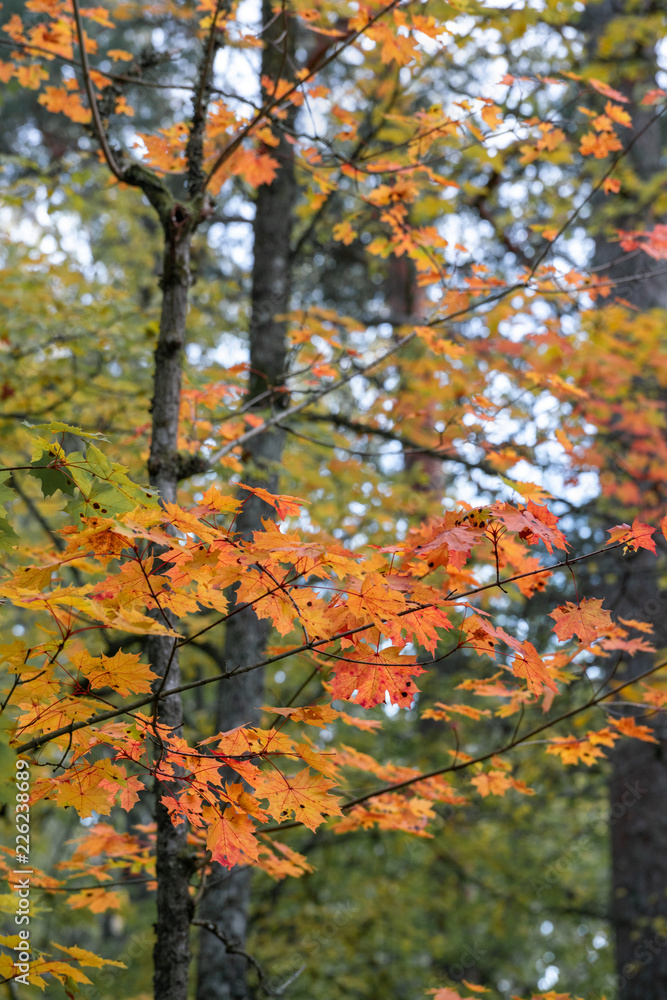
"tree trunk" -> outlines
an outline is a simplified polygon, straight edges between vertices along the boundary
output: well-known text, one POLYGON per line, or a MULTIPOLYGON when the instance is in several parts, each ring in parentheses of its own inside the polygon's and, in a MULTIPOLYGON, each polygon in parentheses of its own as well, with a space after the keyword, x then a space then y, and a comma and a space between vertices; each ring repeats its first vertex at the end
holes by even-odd
MULTIPOLYGON (((288 404, 283 388, 287 362, 286 321, 277 319, 289 309, 291 276, 290 245, 295 187, 292 147, 283 134, 279 145, 270 152, 281 164, 272 183, 258 188, 254 226, 254 256, 251 299, 249 400, 258 399, 254 409, 275 412, 288 404)), ((247 932, 252 870, 241 866, 229 872, 215 864, 202 901, 201 918, 215 924, 226 939, 243 948, 247 932)), ((199 950, 197 1000, 244 1000, 249 996, 246 958, 228 954, 223 940, 204 928, 201 932, 199 950)), ((264 688, 263 671, 256 670, 219 684, 215 728, 224 732, 242 724, 251 725, 258 723, 264 688)), ((259 620, 250 608, 231 617, 226 626, 222 668, 227 670, 261 660, 272 626, 265 620, 259 620)), ((293 65, 293 25, 283 17, 275 18, 270 3, 263 1, 264 41, 261 73, 270 80, 290 78, 293 65)), ((276 493, 285 432, 275 427, 248 442, 243 481, 276 493)), ((249 538, 262 527, 262 519, 274 518, 275 510, 255 496, 242 493, 243 507, 236 521, 239 537, 249 538)), ((288 127, 294 122, 293 108, 286 117, 288 127)))
MULTIPOLYGON (((154 392, 152 406, 152 435, 148 467, 151 485, 157 489, 163 502, 176 502, 178 477, 178 452, 177 448, 182 366, 190 275, 189 262, 193 225, 191 218, 182 206, 176 204, 163 220, 165 241, 162 308, 159 337, 155 355, 154 392)), ((155 780, 157 836, 156 852, 157 894, 157 937, 154 953, 154 1000, 187 1000, 190 949, 189 945, 191 906, 188 888, 191 871, 187 855, 187 828, 185 823, 174 826, 166 809, 161 803, 161 795, 170 791, 169 783, 155 780)), ((158 677, 154 687, 163 693, 181 685, 178 655, 173 637, 150 636, 146 645, 149 660, 158 677)), ((158 720, 177 736, 182 734, 182 707, 180 694, 175 694, 160 700, 158 720)))
MULTIPOLYGON (((663 712, 652 718, 638 720, 651 725, 659 744, 628 740, 619 741, 611 753, 612 767, 610 783, 610 829, 612 884, 611 913, 616 952, 616 976, 609 985, 616 988, 618 1000, 664 1000, 667 993, 667 721, 663 712)), ((606 603, 617 617, 648 621, 656 631, 652 642, 659 648, 667 646, 667 617, 658 579, 665 554, 659 550, 660 562, 643 549, 633 556, 616 558, 615 580, 606 603)), ((662 146, 658 122, 643 132, 651 113, 637 111, 642 90, 655 86, 656 54, 652 45, 634 54, 642 72, 632 80, 611 76, 610 83, 632 100, 633 128, 629 136, 635 140, 628 159, 640 183, 646 184, 660 168, 662 146)), ((662 276, 633 282, 626 279, 650 272, 650 260, 642 254, 625 255, 617 244, 599 236, 596 242, 595 262, 611 280, 624 279, 617 294, 642 310, 667 308, 667 287, 662 276)), ((625 0, 608 0, 587 10, 590 55, 599 59, 598 41, 614 19, 640 17, 656 10, 656 4, 631 5, 625 0)), ((614 226, 625 229, 644 229, 662 220, 650 217, 650 205, 639 189, 636 202, 622 201, 614 226)), ((641 653, 630 659, 613 679, 632 679, 653 665, 653 654, 641 653)), ((625 520, 620 511, 612 524, 625 520)), ((617 37, 634 37, 630 31, 617 37)))

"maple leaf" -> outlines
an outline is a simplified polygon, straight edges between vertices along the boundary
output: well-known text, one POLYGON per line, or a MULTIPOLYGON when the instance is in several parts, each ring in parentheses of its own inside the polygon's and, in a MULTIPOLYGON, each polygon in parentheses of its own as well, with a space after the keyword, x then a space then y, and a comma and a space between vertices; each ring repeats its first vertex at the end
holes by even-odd
POLYGON ((336 782, 312 773, 307 767, 294 775, 289 776, 279 772, 270 775, 265 774, 256 787, 256 793, 259 798, 266 798, 269 804, 268 809, 270 813, 276 820, 285 821, 292 813, 296 819, 313 831, 329 817, 343 814, 337 799, 329 794, 331 788, 335 786, 336 782))
POLYGON ((415 547, 414 554, 428 563, 430 569, 438 565, 447 565, 450 561, 459 568, 463 566, 473 547, 484 539, 484 528, 476 522, 462 522, 462 515, 452 512, 448 512, 443 523, 431 534, 431 538, 415 547), (451 554, 458 553, 458 558, 451 554))
POLYGON ((603 95, 611 98, 622 103, 629 103, 629 99, 627 97, 604 82, 596 78, 590 77, 587 82, 596 90, 603 95))
POLYGON ((557 685, 549 674, 543 661, 539 656, 533 644, 525 640, 516 651, 512 664, 513 674, 520 677, 525 677, 529 690, 537 695, 542 694, 545 686, 558 693, 557 685))
POLYGON ((603 189, 606 194, 613 193, 618 193, 621 188, 621 184, 619 180, 615 178, 607 177, 603 183, 603 189))
MULTIPOLYGON (((278 160, 268 154, 247 149, 239 149, 230 163, 232 172, 242 178, 253 187, 258 187, 265 184, 270 184, 280 166, 278 160)), ((292 103, 297 103, 293 98, 292 103)))
POLYGON ((660 743, 656 737, 654 731, 645 725, 638 725, 633 717, 625 717, 611 720, 613 725, 625 736, 635 738, 647 742, 660 743))
POLYGON ((276 509, 279 519, 282 520, 289 516, 299 516, 303 505, 308 502, 296 497, 285 495, 277 495, 270 493, 262 488, 256 487, 251 487, 242 483, 237 483, 238 487, 258 497, 276 509))
POLYGON ((471 779, 471 783, 474 784, 481 796, 485 797, 491 794, 502 796, 512 785, 511 777, 503 771, 493 770, 476 776, 471 779))
POLYGON ((310 706, 286 708, 263 706, 262 711, 278 714, 295 721, 302 721, 307 724, 321 728, 336 720, 340 717, 340 713, 327 704, 320 706, 310 706))
POLYGON ((238 811, 231 806, 226 808, 222 814, 218 813, 208 827, 206 845, 211 854, 212 861, 216 862, 229 869, 238 864, 242 864, 258 857, 259 846, 255 834, 255 827, 249 816, 244 812, 238 811))
POLYGON ((553 628, 559 640, 564 641, 571 638, 576 634, 584 644, 588 645, 612 627, 612 622, 610 612, 602 608, 602 599, 584 598, 578 605, 568 602, 549 614, 557 622, 553 628))
POLYGON ((415 693, 419 690, 414 682, 414 678, 424 673, 424 669, 410 656, 401 656, 400 651, 393 646, 378 650, 364 644, 346 655, 345 661, 336 663, 332 685, 332 697, 349 700, 353 698, 361 707, 370 707, 384 702, 387 691, 392 703, 407 708, 413 703, 415 693))
POLYGON ((636 551, 640 548, 644 548, 656 554, 656 547, 652 537, 656 529, 651 527, 635 518, 631 527, 626 524, 618 525, 611 529, 607 529, 610 536, 607 545, 613 544, 622 541, 624 554, 630 551, 636 551))
POLYGON ((537 505, 529 500, 526 508, 517 508, 505 503, 496 503, 490 508, 492 513, 511 531, 515 532, 529 544, 538 544, 541 539, 550 553, 556 548, 566 550, 569 546, 562 532, 557 528, 558 518, 549 512, 547 507, 537 505))
POLYGON ((93 913, 103 913, 110 909, 116 910, 120 910, 122 905, 122 900, 119 893, 105 888, 97 888, 93 889, 82 890, 68 895, 66 902, 69 907, 73 909, 86 909, 93 913))
POLYGON ((91 121, 91 113, 89 109, 84 107, 78 94, 69 92, 63 88, 49 87, 45 88, 44 93, 39 96, 38 103, 44 105, 48 111, 63 113, 74 122, 86 124, 91 121))
POLYGON ((257 864, 270 875, 274 878, 279 879, 287 876, 298 877, 314 871, 313 866, 308 863, 305 857, 279 841, 275 841, 269 845, 264 841, 261 846, 257 864), (278 853, 284 856, 279 858, 278 853))
POLYGON ((371 573, 364 577, 359 594, 350 590, 347 604, 350 612, 360 620, 370 616, 380 629, 385 619, 394 617, 406 609, 406 603, 403 594, 388 586, 385 578, 378 574, 371 573))
MULTIPOLYGON (((434 1000, 474 1000, 474 997, 461 997, 461 995, 449 987, 441 987, 425 990, 426 994, 433 995, 434 1000)), ((472 984, 465 983, 466 987, 470 989, 472 984)))
POLYGON ((105 959, 89 951, 78 946, 66 946, 53 942, 53 946, 69 955, 82 965, 86 967, 102 968, 107 965, 110 965, 121 968, 128 968, 123 962, 109 959, 105 959))
POLYGON ((519 494, 526 501, 531 500, 534 502, 539 503, 547 499, 551 499, 552 495, 543 487, 534 483, 517 481, 501 476, 501 480, 519 494))
POLYGON ((121 650, 110 657, 103 654, 99 657, 92 657, 85 649, 69 656, 72 663, 90 683, 93 688, 111 687, 120 694, 124 696, 134 693, 148 693, 156 677, 149 665, 141 662, 140 654, 125 653, 121 650))
POLYGON ((657 103, 667 96, 667 92, 659 88, 657 89, 653 89, 647 92, 642 99, 641 104, 646 105, 652 105, 657 103))
POLYGON ((546 752, 560 757, 564 764, 570 764, 574 765, 580 762, 590 766, 594 764, 596 760, 605 756, 600 746, 587 739, 578 739, 574 737, 555 737, 547 748, 546 752))
POLYGON ((619 229, 621 247, 626 250, 641 249, 654 259, 667 259, 667 225, 658 224, 651 230, 626 232, 619 229))

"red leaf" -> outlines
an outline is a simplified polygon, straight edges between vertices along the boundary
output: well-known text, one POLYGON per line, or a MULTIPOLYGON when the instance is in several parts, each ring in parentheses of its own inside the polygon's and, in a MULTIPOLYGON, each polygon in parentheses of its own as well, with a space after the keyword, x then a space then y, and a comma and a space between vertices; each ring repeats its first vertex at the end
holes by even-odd
POLYGON ((608 531, 610 538, 607 545, 623 541, 623 552, 636 551, 640 548, 644 548, 656 554, 656 547, 652 536, 656 530, 635 518, 631 527, 626 524, 618 525, 608 531))
POLYGON ((509 504, 503 503, 494 504, 491 508, 492 513, 511 531, 516 532, 519 536, 530 544, 537 544, 541 539, 550 553, 556 548, 566 550, 568 546, 565 537, 561 531, 555 527, 558 522, 558 518, 549 512, 548 508, 529 501, 526 509, 522 507, 516 508, 509 504))
POLYGON ((558 688, 549 674, 545 665, 531 642, 525 640, 522 644, 514 659, 512 666, 514 675, 525 678, 529 689, 536 695, 541 695, 545 686, 558 693, 558 688))
POLYGON ((378 651, 364 645, 349 653, 346 661, 338 664, 335 668, 335 676, 332 687, 332 698, 351 699, 355 690, 357 693, 355 699, 356 703, 364 707, 369 707, 385 702, 385 692, 388 692, 392 702, 402 707, 409 708, 418 689, 412 678, 424 673, 424 669, 409 656, 402 656, 394 646, 378 651))
POLYGON ((629 99, 621 93, 598 79, 594 78, 590 78, 588 81, 593 88, 603 95, 624 103, 628 103, 629 99))
POLYGON ((237 483, 238 487, 255 495, 276 509, 278 515, 281 520, 290 515, 299 516, 301 507, 308 502, 302 499, 296 497, 285 495, 274 495, 263 489, 258 487, 251 487, 242 483, 237 483))

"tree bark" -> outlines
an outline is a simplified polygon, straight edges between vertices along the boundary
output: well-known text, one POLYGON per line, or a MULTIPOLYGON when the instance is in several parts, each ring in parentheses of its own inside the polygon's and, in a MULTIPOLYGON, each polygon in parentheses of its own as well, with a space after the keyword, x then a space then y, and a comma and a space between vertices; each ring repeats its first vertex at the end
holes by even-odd
MULTIPOLYGON (((290 242, 296 189, 292 149, 283 132, 279 145, 270 152, 281 164, 272 183, 258 188, 254 226, 254 255, 251 298, 249 400, 258 400, 253 409, 276 412, 288 404, 283 387, 287 363, 286 321, 278 318, 289 309, 291 277, 290 242)), ((225 936, 243 949, 248 927, 252 869, 240 866, 229 872, 215 864, 202 900, 201 919, 215 923, 225 936)), ((246 958, 228 954, 222 941, 203 927, 199 947, 197 1000, 245 1000, 249 995, 246 958)), ((219 684, 215 727, 223 732, 241 725, 257 725, 264 687, 263 671, 256 670, 219 684)), ((272 626, 265 620, 259 620, 250 608, 235 615, 227 622, 223 654, 224 670, 258 661, 263 654, 272 626)), ((285 432, 276 426, 251 440, 244 456, 244 482, 277 493, 285 432)), ((262 77, 289 79, 293 72, 294 30, 289 18, 275 18, 270 2, 263 1, 264 47, 262 59, 262 77)), ((244 504, 236 522, 239 537, 248 538, 262 527, 262 519, 274 518, 275 510, 255 496, 242 493, 244 504)), ((294 108, 286 115, 287 128, 294 122, 294 108)))
MULTIPOLYGON (((611 752, 612 772, 610 780, 611 910, 616 953, 616 977, 608 985, 616 989, 618 1000, 663 1000, 667 995, 667 745, 667 720, 663 712, 650 719, 642 718, 638 721, 652 726, 658 744, 621 739, 611 752)), ((607 603, 616 617, 648 621, 656 630, 652 642, 659 648, 667 646, 667 593, 661 591, 659 581, 665 553, 659 550, 660 561, 643 549, 632 557, 618 557, 607 603)), ((638 111, 642 84, 655 86, 656 60, 653 45, 635 53, 635 62, 642 70, 634 79, 611 78, 610 82, 632 101, 633 127, 629 138, 635 140, 628 159, 641 184, 646 184, 660 168, 662 142, 658 122, 644 131, 651 113, 638 111)), ((599 236, 596 241, 595 262, 611 280, 623 279, 618 294, 641 310, 667 308, 667 288, 663 277, 644 277, 651 270, 650 261, 644 254, 624 255, 618 244, 599 236)), ((599 59, 598 42, 612 21, 620 17, 637 18, 660 9, 650 0, 632 8, 626 0, 605 0, 586 12, 590 55, 599 59)), ((645 229, 662 220, 650 217, 651 212, 639 189, 636 202, 620 202, 621 209, 613 224, 624 229, 645 229)), ((654 664, 654 654, 641 653, 631 658, 614 678, 631 680, 654 664)), ((614 523, 624 520, 622 513, 617 514, 614 523)))
MULTIPOLYGON (((152 404, 152 434, 148 466, 151 485, 159 490, 161 502, 176 502, 178 477, 178 427, 190 273, 189 264, 191 239, 194 227, 188 210, 175 204, 163 220, 165 240, 162 307, 159 336, 155 356, 154 392, 152 404)), ((185 823, 173 825, 168 812, 161 802, 161 795, 170 791, 170 784, 157 779, 155 785, 157 836, 156 850, 157 900, 156 944, 154 951, 154 1000, 186 1000, 188 988, 191 905, 189 890, 190 867, 187 854, 187 827, 185 823)), ((149 660, 158 677, 154 687, 163 695, 181 683, 178 655, 173 637, 150 636, 146 645, 149 660)), ((157 720, 177 736, 182 735, 182 707, 180 694, 161 698, 157 720)))

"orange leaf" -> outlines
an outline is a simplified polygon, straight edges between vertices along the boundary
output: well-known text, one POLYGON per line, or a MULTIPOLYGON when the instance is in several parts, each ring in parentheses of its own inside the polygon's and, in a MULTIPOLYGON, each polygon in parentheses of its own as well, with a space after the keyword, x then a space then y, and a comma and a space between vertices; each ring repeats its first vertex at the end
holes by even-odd
POLYGON ((424 669, 409 656, 401 656, 393 646, 379 651, 365 645, 360 645, 354 652, 350 653, 344 662, 338 662, 335 667, 335 675, 332 686, 333 698, 352 699, 356 690, 355 702, 364 707, 370 707, 385 702, 385 693, 388 692, 392 703, 407 708, 413 703, 415 693, 419 690, 412 679, 424 673, 424 669))
POLYGON ((623 541, 623 552, 636 551, 640 548, 644 548, 656 554, 656 547, 652 537, 656 529, 651 527, 635 518, 631 527, 626 524, 618 525, 611 529, 607 529, 610 536, 607 545, 623 541))
POLYGON ((525 677, 529 690, 537 695, 541 695, 545 686, 558 693, 558 688, 549 674, 545 665, 530 641, 524 641, 513 660, 512 667, 514 676, 525 677))
POLYGON ((667 96, 667 92, 661 89, 657 88, 649 91, 645 94, 641 102, 642 105, 652 105, 657 103, 662 99, 667 96))
POLYGON ((263 489, 258 487, 252 487, 239 482, 236 486, 253 494, 275 508, 281 521, 290 515, 299 516, 301 507, 309 502, 299 498, 287 495, 274 495, 263 489))
POLYGON ((554 548, 566 550, 568 546, 566 539, 560 530, 555 527, 558 522, 558 518, 549 512, 547 506, 539 506, 529 501, 526 509, 519 507, 518 509, 509 504, 497 503, 490 508, 492 513, 511 531, 518 533, 519 537, 531 544, 538 544, 541 539, 551 554, 554 548))
POLYGON ((349 592, 348 606, 353 615, 360 619, 370 615, 381 629, 384 620, 398 614, 406 609, 406 603, 403 594, 387 586, 384 578, 378 574, 371 573, 366 576, 362 583, 360 593, 349 592))
POLYGON ((498 770, 494 770, 476 776, 471 779, 471 783, 475 786, 482 798, 492 794, 500 796, 504 795, 508 789, 512 786, 511 778, 505 772, 498 770))
POLYGON ((646 742, 660 743, 653 730, 647 726, 637 724, 634 718, 630 717, 624 717, 610 721, 624 735, 628 737, 633 737, 646 742))
POLYGON ((276 820, 283 821, 289 818, 290 814, 313 831, 331 815, 342 815, 338 800, 328 793, 336 783, 320 775, 313 774, 307 767, 295 775, 288 776, 279 772, 269 775, 263 774, 264 780, 257 785, 256 794, 259 799, 266 798, 269 803, 269 811, 276 820))
POLYGON ((559 756, 564 764, 570 764, 574 765, 580 762, 590 766, 594 764, 598 759, 604 757, 604 751, 587 739, 579 740, 574 737, 555 737, 547 748, 547 753, 559 756))
POLYGON ((624 103, 628 103, 629 99, 621 93, 598 79, 594 78, 590 78, 588 81, 594 89, 603 95, 624 103))
POLYGON ((238 864, 243 864, 253 859, 257 858, 259 846, 255 835, 255 826, 246 812, 239 812, 231 807, 227 807, 222 815, 217 814, 212 824, 208 827, 207 842, 207 849, 211 851, 212 861, 216 862, 229 869, 238 864))
POLYGON ((561 642, 571 638, 576 634, 587 645, 606 632, 612 625, 610 612, 602 608, 602 600, 584 598, 579 605, 568 602, 549 614, 557 622, 553 628, 561 642))
POLYGON ((44 105, 48 111, 62 113, 75 122, 85 124, 89 123, 91 119, 91 111, 83 106, 78 93, 71 93, 64 89, 48 86, 38 99, 38 103, 44 105))

